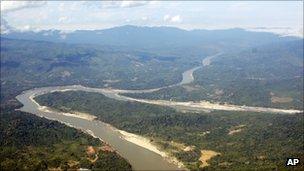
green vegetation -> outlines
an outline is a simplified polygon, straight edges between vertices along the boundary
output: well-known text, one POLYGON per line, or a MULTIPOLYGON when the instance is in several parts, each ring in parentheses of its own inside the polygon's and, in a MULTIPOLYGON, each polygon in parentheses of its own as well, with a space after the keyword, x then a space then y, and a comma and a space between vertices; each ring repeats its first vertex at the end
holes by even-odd
MULTIPOLYGON (((131 95, 144 98, 182 100, 210 100, 244 105, 303 109, 303 40, 292 42, 285 42, 296 38, 281 37, 268 33, 249 32, 238 29, 211 31, 193 31, 189 32, 172 28, 140 28, 127 26, 108 30, 108 34, 100 34, 96 31, 83 33, 77 31, 73 33, 76 40, 68 36, 66 43, 86 42, 91 45, 56 43, 41 41, 8 39, 1 37, 1 107, 0 144, 1 170, 29 170, 62 167, 78 167, 128 170, 131 166, 114 152, 103 152, 97 149, 104 144, 72 128, 15 110, 20 108, 20 103, 14 98, 24 90, 38 87, 79 84, 92 87, 112 87, 124 89, 142 89, 160 87, 177 83, 182 79, 181 73, 190 68, 200 65, 202 58, 220 51, 224 55, 215 59, 212 65, 199 70, 194 73, 195 80, 192 84, 161 90, 153 93, 133 94, 131 95), (92 145, 97 152, 98 160, 92 164, 87 158, 86 149, 92 145), (276 42, 266 46, 265 43, 276 42), (131 32, 126 36, 125 31, 131 32)), ((275 169, 282 170, 286 157, 296 157, 303 156, 303 114, 291 115, 282 115, 255 113, 227 112, 195 113, 181 113, 169 108, 143 104, 117 101, 107 98, 99 94, 75 92, 49 94, 36 98, 44 105, 53 107, 58 110, 87 112, 95 115, 101 120, 127 131, 150 137, 163 148, 167 150, 186 163, 188 167, 194 170, 199 168, 200 149, 219 151, 221 155, 211 159, 206 170, 223 169, 231 170, 244 169, 275 169), (240 132, 229 135, 230 130, 240 125, 245 125, 240 132), (187 152, 181 149, 187 146, 196 146, 187 152)), ((55 38, 44 36, 43 33, 13 33, 12 38, 29 39, 41 36, 39 40, 64 41, 56 39, 57 31, 53 31, 55 38)))
POLYGON ((43 170, 59 168, 63 170, 85 168, 96 170, 131 170, 131 165, 116 153, 111 151, 105 151, 98 149, 103 146, 108 146, 97 139, 85 134, 78 130, 66 126, 54 121, 49 121, 43 118, 39 118, 33 115, 18 111, 3 109, 2 108, 0 116, 1 120, 0 125, 0 170, 43 170), (94 155, 88 153, 87 150, 91 146, 95 149, 94 155), (98 159, 95 161, 91 161, 97 156, 93 156, 98 154, 98 159))
MULTIPOLYGON (((61 44, 55 44, 44 42, 20 41, 6 40, 1 38, 1 103, 0 126, 0 170, 42 170, 60 168, 63 170, 72 169, 87 168, 95 170, 131 170, 131 165, 114 151, 103 151, 100 148, 108 145, 95 138, 60 123, 42 118, 26 113, 19 111, 15 111, 22 106, 14 97, 19 94, 24 90, 39 86, 44 86, 60 84, 68 84, 64 78, 69 76, 69 69, 65 70, 64 67, 72 69, 85 64, 88 57, 94 55, 92 51, 78 47, 61 44), (87 154, 87 148, 91 146, 95 151, 95 155, 87 154)), ((67 79, 67 81, 76 82, 71 80, 67 79)))
MULTIPOLYGON (((14 40, 1 38, 1 90, 6 93, 1 93, 1 100, 10 99, 14 98, 15 92, 37 87, 47 86, 79 84, 94 87, 114 87, 128 89, 136 89, 153 88, 176 83, 182 79, 181 73, 185 70, 199 63, 198 56, 186 58, 183 56, 161 55, 140 51, 121 48, 118 50, 114 47, 104 46, 70 45, 61 43, 39 42, 27 40, 14 40)), ((208 54, 204 52, 199 58, 208 54)))
POLYGON ((289 42, 272 44, 265 46, 257 47, 233 53, 227 53, 217 57, 213 61, 211 65, 203 67, 194 73, 195 81, 191 84, 182 86, 163 89, 152 93, 130 94, 125 95, 138 98, 159 99, 163 99, 179 101, 187 101, 192 100, 196 101, 203 100, 242 105, 271 107, 293 109, 303 109, 303 40, 289 42))
POLYGON ((101 120, 123 130, 150 137, 162 148, 170 152, 186 164, 189 169, 198 170, 201 163, 199 160, 201 150, 213 150, 222 154, 213 158, 209 162, 211 165, 203 169, 212 170, 224 169, 231 170, 249 170, 253 168, 260 170, 271 170, 276 169, 280 170, 289 169, 284 167, 286 158, 289 157, 300 157, 304 156, 303 145, 304 135, 303 137, 304 126, 303 114, 290 115, 244 112, 222 112, 216 111, 209 113, 181 113, 170 108, 132 102, 119 101, 108 98, 101 94, 91 93, 78 91, 74 92, 56 92, 36 97, 35 99, 42 105, 48 106, 65 112, 77 111, 89 113, 95 115, 101 120), (183 146, 194 146, 194 148, 188 151, 184 151, 183 146))
POLYGON ((1 37, 1 117, 1 131, 1 140, 7 140, 4 145, 1 142, 1 160, 3 157, 5 163, 1 163, 1 167, 11 170, 16 166, 18 170, 23 167, 29 167, 31 163, 34 167, 28 169, 31 170, 38 167, 40 162, 46 162, 48 167, 66 167, 65 162, 71 160, 79 162, 76 167, 85 166, 91 168, 109 168, 122 170, 127 170, 130 166, 116 154, 108 153, 110 154, 101 153, 99 158, 93 166, 83 159, 85 157, 84 148, 91 143, 84 144, 78 139, 80 135, 67 135, 71 131, 65 131, 56 124, 52 126, 53 122, 48 122, 44 120, 45 126, 36 125, 37 117, 32 116, 30 121, 24 121, 23 113, 14 110, 21 107, 15 96, 28 89, 46 86, 79 84, 98 87, 122 87, 131 89, 136 88, 149 88, 172 84, 178 82, 181 78, 182 71, 195 65, 195 62, 182 62, 186 59, 178 56, 153 54, 151 53, 121 48, 106 46, 68 45, 68 44, 26 40, 14 40, 1 37), (20 140, 16 136, 12 136, 9 142, 7 136, 2 137, 7 131, 20 131, 18 125, 10 125, 2 123, 14 123, 19 120, 23 122, 22 127, 26 132, 21 132, 20 140), (66 153, 59 159, 63 162, 52 164, 52 158, 57 156, 62 153, 66 153), (18 167, 13 161, 16 155, 19 155, 18 162, 18 167), (46 138, 34 141, 36 134, 46 138), (77 151, 68 147, 76 147, 81 151, 77 151), (24 144, 27 146, 15 146, 15 144, 24 144), (11 151, 6 149, 11 149, 12 154, 7 154, 11 151), (60 141, 56 139, 61 137, 60 141))

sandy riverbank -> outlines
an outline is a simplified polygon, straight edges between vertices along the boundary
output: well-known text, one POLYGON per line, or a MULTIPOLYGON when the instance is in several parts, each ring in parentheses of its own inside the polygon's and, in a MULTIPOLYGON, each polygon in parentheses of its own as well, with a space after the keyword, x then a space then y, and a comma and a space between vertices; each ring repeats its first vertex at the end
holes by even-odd
MULTIPOLYGON (((77 112, 71 113, 55 111, 56 112, 57 113, 67 116, 80 118, 83 119, 89 120, 91 121, 97 118, 96 116, 88 114, 88 113, 77 112)), ((34 100, 35 96, 36 95, 32 95, 28 98, 30 98, 30 100, 38 106, 38 110, 40 110, 40 111, 49 113, 54 112, 53 110, 52 112, 52 109, 46 106, 42 106, 34 100)))
POLYGON ((218 155, 222 155, 220 153, 210 150, 201 150, 201 155, 200 159, 199 159, 202 163, 200 167, 203 168, 210 165, 207 161, 214 157, 218 155))
POLYGON ((292 114, 300 113, 304 112, 300 110, 289 109, 285 109, 271 108, 263 107, 243 106, 228 104, 212 103, 208 101, 193 102, 193 101, 183 102, 160 100, 138 99, 130 97, 117 94, 119 96, 130 101, 134 101, 144 103, 159 105, 163 106, 167 106, 175 108, 181 108, 185 110, 188 109, 192 111, 214 110, 233 111, 257 112, 273 113, 288 114, 292 114))
POLYGON ((121 130, 116 129, 120 132, 121 135, 122 133, 122 138, 137 145, 147 149, 156 153, 160 155, 170 162, 175 164, 180 168, 185 168, 185 167, 181 161, 179 161, 174 157, 163 151, 160 151, 157 147, 157 146, 152 143, 151 142, 149 139, 142 136, 131 133, 121 130))
MULTIPOLYGON (((149 139, 144 137, 121 130, 118 129, 109 124, 107 124, 108 126, 117 131, 122 135, 121 138, 125 139, 125 140, 142 147, 147 149, 160 155, 164 158, 169 162, 175 164, 180 168, 185 168, 185 167, 181 161, 179 161, 174 157, 165 152, 159 150, 156 145, 152 144, 149 139)), ((35 96, 36 95, 32 95, 28 98, 39 107, 37 109, 43 112, 55 112, 64 115, 72 117, 75 117, 92 121, 93 120, 97 118, 96 116, 85 113, 77 112, 72 113, 68 113, 56 111, 54 111, 50 108, 46 106, 42 106, 34 100, 35 96)), ((81 130, 88 134, 96 138, 99 138, 90 130, 81 130)), ((75 127, 68 123, 64 123, 67 125, 73 127, 75 127)), ((100 138, 99 139, 102 141, 100 138)))

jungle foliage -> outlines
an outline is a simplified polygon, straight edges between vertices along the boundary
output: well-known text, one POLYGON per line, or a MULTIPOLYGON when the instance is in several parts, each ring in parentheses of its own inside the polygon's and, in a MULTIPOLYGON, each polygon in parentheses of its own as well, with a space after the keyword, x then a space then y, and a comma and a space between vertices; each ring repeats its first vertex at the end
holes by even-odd
POLYGON ((69 112, 77 111, 89 113, 96 116, 101 120, 123 130, 149 137, 163 149, 169 151, 193 170, 198 170, 201 163, 199 160, 200 154, 200 150, 206 149, 215 151, 222 154, 209 160, 211 165, 203 169, 212 170, 225 169, 229 170, 250 169, 255 168, 260 170, 284 169, 286 156, 303 157, 303 136, 302 132, 304 131, 303 114, 287 115, 263 113, 241 112, 231 112, 215 111, 208 113, 184 113, 178 112, 171 108, 133 102, 118 101, 113 99, 108 98, 101 94, 92 93, 77 91, 78 92, 56 92, 36 97, 35 99, 42 105, 48 106, 60 111, 69 112), (175 147, 173 141, 186 146, 196 146, 193 150, 186 152, 183 149, 175 147), (239 132, 234 133, 232 132, 240 128, 239 132))
POLYGON ((98 157, 97 161, 93 162, 90 161, 91 156, 88 155, 86 151, 89 146, 91 146, 97 150, 100 147, 107 145, 98 139, 83 133, 79 130, 66 126, 56 121, 50 121, 44 118, 40 118, 31 114, 23 112, 3 109, 0 115, 1 120, 0 121, 0 170, 41 170, 56 169, 69 170, 82 168, 104 170, 131 170, 130 164, 115 152, 111 152, 98 150, 98 157))

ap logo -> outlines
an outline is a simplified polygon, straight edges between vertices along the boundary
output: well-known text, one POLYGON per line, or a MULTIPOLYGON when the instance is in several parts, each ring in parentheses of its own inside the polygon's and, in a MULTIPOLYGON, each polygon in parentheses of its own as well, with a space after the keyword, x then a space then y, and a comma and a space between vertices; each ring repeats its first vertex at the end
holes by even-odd
POLYGON ((297 158, 287 158, 286 165, 287 166, 295 166, 301 161, 297 158))

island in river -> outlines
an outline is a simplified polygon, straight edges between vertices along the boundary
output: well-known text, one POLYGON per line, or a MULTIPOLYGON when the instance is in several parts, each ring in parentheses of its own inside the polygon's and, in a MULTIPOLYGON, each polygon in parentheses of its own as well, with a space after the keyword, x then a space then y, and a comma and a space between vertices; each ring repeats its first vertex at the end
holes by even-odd
MULTIPOLYGON (((189 169, 194 168, 197 166, 207 166, 209 165, 199 163, 200 156, 200 152, 206 150, 211 151, 209 147, 202 147, 203 149, 198 148, 199 145, 194 145, 188 142, 189 147, 193 146, 196 147, 189 151, 180 148, 176 144, 183 144, 186 142, 179 140, 174 140, 179 142, 164 141, 162 136, 151 137, 150 135, 143 134, 147 137, 154 138, 157 143, 151 143, 151 141, 136 134, 141 134, 137 128, 132 129, 128 128, 128 133, 120 124, 113 123, 101 116, 93 110, 84 111, 80 108, 75 108, 71 111, 60 111, 60 106, 55 106, 57 100, 59 101, 63 100, 57 97, 51 101, 54 101, 53 106, 42 100, 43 96, 47 96, 57 92, 62 93, 76 93, 80 91, 102 94, 106 97, 114 99, 111 103, 118 104, 117 100, 124 102, 138 103, 139 106, 145 106, 153 104, 173 107, 179 110, 183 109, 187 111, 191 111, 210 112, 210 109, 214 110, 233 111, 260 112, 281 113, 285 114, 301 113, 301 111, 280 109, 264 108, 214 104, 208 103, 208 106, 204 105, 199 105, 187 102, 182 102, 157 101, 142 99, 137 99, 124 96, 118 93, 130 93, 153 92, 162 88, 142 90, 126 90, 104 89, 92 88, 76 85, 72 86, 46 87, 29 90, 16 97, 25 106, 19 110, 28 112, 51 119, 56 120, 85 131, 93 135, 102 139, 113 146, 120 154, 130 162, 135 170, 150 169, 163 170, 180 169, 185 168, 179 160, 186 164, 189 169), (34 99, 35 96, 43 102, 45 106, 40 106, 34 99), (109 123, 115 127, 105 124, 109 123), (154 146, 158 143, 158 147, 154 146), (58 109, 53 111, 53 108, 58 109), (99 120, 94 119, 99 118, 99 120), (99 121, 101 120, 106 122, 99 121)), ((193 72, 200 67, 196 67, 184 72, 182 82, 168 87, 177 86, 193 82, 193 72)), ((203 137, 209 135, 211 130, 205 130, 202 135, 203 137)), ((84 99, 73 99, 72 101, 76 104, 84 99)), ((87 98, 85 94, 80 96, 91 100, 90 93, 87 98)), ((66 99, 65 102, 71 101, 71 99, 66 99)), ((109 113, 116 111, 113 108, 109 113)), ((73 98, 73 96, 67 96, 67 98, 73 98)), ((61 102, 63 106, 68 104, 61 102)), ((243 117, 249 117, 245 113, 243 117)), ((64 106, 70 108, 72 106, 64 106)), ((164 113, 160 111, 159 114, 164 113)), ((97 102, 92 102, 92 104, 97 102)))

